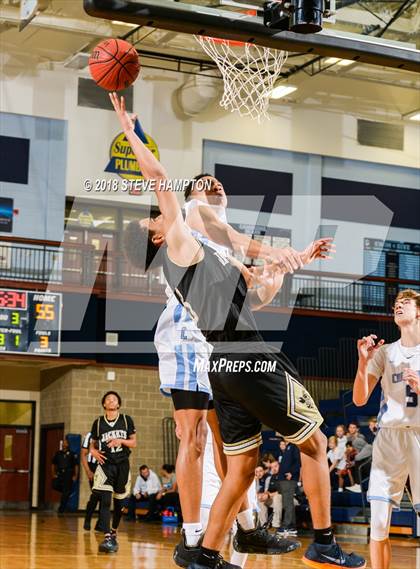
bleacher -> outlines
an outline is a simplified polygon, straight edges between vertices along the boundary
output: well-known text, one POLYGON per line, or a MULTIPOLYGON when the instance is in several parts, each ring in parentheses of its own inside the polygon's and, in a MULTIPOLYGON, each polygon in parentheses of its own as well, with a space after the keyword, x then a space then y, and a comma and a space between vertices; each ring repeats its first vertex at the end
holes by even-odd
MULTIPOLYGON (((332 520, 339 534, 354 535, 358 540, 362 537, 368 538, 369 532, 370 508, 366 498, 366 493, 368 485, 370 467, 370 463, 366 463, 361 472, 363 493, 356 493, 348 491, 341 493, 337 491, 332 491, 332 520)), ((352 402, 352 393, 348 390, 340 390, 338 398, 320 400, 318 405, 321 413, 325 419, 322 429, 326 436, 334 435, 336 426, 340 424, 347 425, 351 422, 356 422, 360 427, 360 431, 367 435, 369 418, 377 415, 380 403, 381 391, 379 384, 375 389, 367 405, 360 407, 355 406, 352 402)), ((417 518, 407 494, 405 494, 399 511, 394 510, 391 521, 391 533, 399 535, 416 535, 417 518)), ((270 452, 278 454, 278 438, 273 431, 264 431, 263 436, 263 452, 270 452)))

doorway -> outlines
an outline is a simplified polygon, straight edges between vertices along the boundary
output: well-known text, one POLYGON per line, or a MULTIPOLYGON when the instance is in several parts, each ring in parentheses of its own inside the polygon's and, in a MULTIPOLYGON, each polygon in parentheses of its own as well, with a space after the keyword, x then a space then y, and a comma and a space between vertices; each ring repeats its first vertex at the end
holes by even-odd
POLYGON ((39 477, 39 496, 38 503, 40 508, 51 509, 60 501, 61 496, 59 492, 52 489, 52 461, 55 454, 60 448, 64 435, 64 424, 53 424, 51 425, 45 425, 41 426, 40 466, 39 477))

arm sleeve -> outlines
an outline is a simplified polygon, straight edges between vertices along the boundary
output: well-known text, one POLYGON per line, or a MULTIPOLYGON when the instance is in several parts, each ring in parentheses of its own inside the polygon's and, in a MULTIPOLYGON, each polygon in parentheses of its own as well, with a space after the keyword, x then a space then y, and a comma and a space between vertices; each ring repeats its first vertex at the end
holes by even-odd
POLYGON ((386 358, 386 352, 387 346, 383 345, 375 354, 373 358, 369 361, 368 368, 368 374, 374 375, 378 380, 382 376, 384 371, 386 358))
POLYGON ((127 434, 129 438, 131 435, 136 433, 136 429, 132 418, 131 417, 127 415, 126 417, 127 423, 127 434))

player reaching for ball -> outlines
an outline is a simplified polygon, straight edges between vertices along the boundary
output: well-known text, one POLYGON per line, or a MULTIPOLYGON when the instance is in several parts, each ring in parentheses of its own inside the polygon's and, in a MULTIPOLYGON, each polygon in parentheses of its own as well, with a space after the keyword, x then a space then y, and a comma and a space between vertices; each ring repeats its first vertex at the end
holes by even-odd
POLYGON ((383 340, 377 341, 377 336, 372 334, 357 341, 359 361, 353 391, 353 402, 359 406, 366 404, 379 379, 381 380, 382 394, 378 422, 379 429, 374 442, 371 474, 369 483, 368 498, 371 508, 371 536, 370 549, 372 569, 389 569, 391 561, 391 545, 389 539, 389 531, 393 506, 398 508, 403 495, 408 476, 410 477, 413 505, 416 511, 420 513, 420 409, 418 403, 420 391, 420 294, 414 290, 406 289, 397 295, 394 307, 394 321, 400 329, 401 335, 400 340, 386 345, 383 340))
MULTIPOLYGON (((326 439, 318 427, 323 421, 311 397, 298 380, 298 373, 286 356, 267 345, 259 333, 251 309, 271 301, 276 290, 281 286, 284 270, 278 266, 272 279, 262 279, 257 289, 251 290, 252 276, 244 266, 233 258, 224 259, 215 251, 197 241, 184 221, 177 198, 173 192, 165 190, 165 183, 156 185, 156 194, 162 215, 163 238, 156 256, 163 264, 166 279, 179 300, 189 312, 212 347, 210 379, 227 459, 227 474, 210 513, 209 524, 196 562, 189 565, 190 569, 239 569, 224 561, 220 554, 226 532, 230 528, 253 478, 260 444, 262 422, 283 434, 286 439, 299 445, 302 455, 302 474, 304 486, 310 505, 315 531, 315 539, 304 555, 303 562, 313 568, 343 568, 360 569, 366 567, 366 560, 355 554, 346 554, 336 542, 331 528, 329 471, 326 455, 326 439), (243 364, 248 363, 253 373, 245 373, 243 364), (266 363, 270 364, 271 372, 261 373, 261 367, 267 368, 266 363)), ((152 161, 149 151, 134 132, 132 124, 125 110, 124 101, 113 94, 112 101, 127 138, 146 178, 161 181, 167 180, 166 171, 157 160, 152 161)), ((304 265, 320 258, 328 258, 332 248, 331 239, 321 239, 309 245, 300 255, 304 265)))

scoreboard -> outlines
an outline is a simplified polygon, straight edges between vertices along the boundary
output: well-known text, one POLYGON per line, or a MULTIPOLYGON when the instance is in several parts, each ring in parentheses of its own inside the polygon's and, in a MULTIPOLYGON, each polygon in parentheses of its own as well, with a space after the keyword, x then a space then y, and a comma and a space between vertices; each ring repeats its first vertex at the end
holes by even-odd
POLYGON ((5 353, 56 356, 60 356, 61 313, 62 309, 62 293, 36 292, 12 289, 0 289, 0 354, 5 353))

